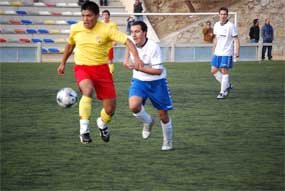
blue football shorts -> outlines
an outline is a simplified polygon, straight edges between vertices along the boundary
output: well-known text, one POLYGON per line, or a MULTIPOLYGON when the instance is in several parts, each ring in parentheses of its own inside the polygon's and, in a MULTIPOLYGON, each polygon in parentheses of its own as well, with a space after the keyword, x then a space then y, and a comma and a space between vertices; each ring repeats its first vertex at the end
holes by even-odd
POLYGON ((229 69, 233 67, 233 57, 231 56, 221 56, 213 55, 211 62, 211 66, 212 66, 216 68, 229 68, 229 69))
POLYGON ((143 81, 136 79, 132 78, 131 85, 129 91, 129 97, 136 96, 141 97, 143 100, 143 104, 144 106, 146 101, 149 97, 149 99, 154 107, 158 110, 163 110, 165 111, 173 109, 172 99, 170 93, 168 86, 168 83, 166 79, 162 79, 151 81, 143 81))

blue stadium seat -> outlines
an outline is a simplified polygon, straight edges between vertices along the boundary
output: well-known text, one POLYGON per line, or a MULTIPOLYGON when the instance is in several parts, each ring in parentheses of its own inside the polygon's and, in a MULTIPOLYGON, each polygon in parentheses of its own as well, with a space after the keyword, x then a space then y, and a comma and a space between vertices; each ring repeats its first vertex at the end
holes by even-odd
POLYGON ((67 22, 70 26, 72 24, 76 24, 78 22, 73 20, 68 20, 67 22))
POLYGON ((27 15, 29 13, 27 11, 23 10, 18 10, 17 9, 16 14, 21 15, 27 15))
POLYGON ((48 38, 44 38, 43 41, 43 42, 48 43, 55 43, 54 40, 48 38))
POLYGON ((25 1, 21 3, 25 6, 32 6, 34 4, 31 2, 27 2, 25 1))
POLYGON ((39 38, 33 38, 30 40, 34 43, 42 42, 43 41, 39 38))
POLYGON ((46 29, 38 29, 38 32, 44 34, 48 34, 50 32, 46 29))
POLYGON ((25 25, 33 24, 34 23, 30 20, 24 19, 20 21, 22 22, 21 23, 25 25))
POLYGON ((26 33, 30 34, 34 34, 37 33, 37 30, 33 29, 28 29, 27 28, 26 33))
POLYGON ((48 48, 48 52, 51 53, 60 53, 60 50, 57 48, 48 48))
POLYGON ((48 53, 48 50, 46 48, 42 48, 41 51, 43 54, 48 53))

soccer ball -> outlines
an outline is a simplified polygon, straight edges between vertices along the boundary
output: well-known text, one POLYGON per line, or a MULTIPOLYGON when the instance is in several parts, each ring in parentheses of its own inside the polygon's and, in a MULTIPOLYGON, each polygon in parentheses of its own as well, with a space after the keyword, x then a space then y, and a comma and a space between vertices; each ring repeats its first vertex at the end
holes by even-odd
POLYGON ((71 88, 67 87, 60 89, 57 93, 56 100, 59 106, 66 108, 70 107, 76 104, 78 100, 78 95, 77 95, 76 91, 71 88))

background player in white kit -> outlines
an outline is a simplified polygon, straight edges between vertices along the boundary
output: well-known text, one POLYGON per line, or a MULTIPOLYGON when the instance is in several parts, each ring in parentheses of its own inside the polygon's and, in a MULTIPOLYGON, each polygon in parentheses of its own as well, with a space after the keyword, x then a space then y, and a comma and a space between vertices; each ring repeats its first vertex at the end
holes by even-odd
POLYGON ((236 27, 228 19, 228 8, 222 7, 219 11, 219 22, 215 23, 214 28, 214 36, 215 34, 214 44, 213 48, 214 52, 211 63, 211 72, 220 84, 220 92, 217 97, 217 99, 223 99, 228 96, 232 86, 229 80, 229 71, 233 66, 233 55, 235 60, 239 55, 240 44, 236 27))
POLYGON ((138 50, 139 56, 144 63, 144 67, 136 67, 132 65, 133 57, 126 48, 126 55, 125 53, 124 66, 127 68, 133 70, 133 76, 129 92, 129 107, 135 117, 143 123, 142 139, 147 139, 151 134, 152 127, 154 124, 154 118, 146 112, 144 105, 147 99, 149 99, 153 105, 158 111, 163 134, 163 141, 162 150, 170 150, 173 148, 172 141, 172 123, 171 119, 168 115, 168 110, 173 109, 172 102, 166 78, 166 70, 162 63, 161 52, 158 44, 147 38, 147 25, 142 21, 135 21, 131 27, 131 37, 138 50))

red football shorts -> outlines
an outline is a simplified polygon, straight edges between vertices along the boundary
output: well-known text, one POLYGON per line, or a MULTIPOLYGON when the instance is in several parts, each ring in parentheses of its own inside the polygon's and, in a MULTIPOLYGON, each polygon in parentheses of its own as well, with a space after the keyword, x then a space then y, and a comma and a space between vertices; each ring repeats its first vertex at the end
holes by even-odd
POLYGON ((112 61, 114 58, 114 48, 113 47, 109 49, 108 55, 108 59, 112 61))
POLYGON ((74 69, 74 73, 78 86, 80 82, 85 79, 90 79, 92 82, 95 89, 97 99, 101 100, 106 99, 116 98, 116 92, 113 80, 113 77, 109 70, 109 68, 107 64, 102 64, 104 65, 96 65, 92 66, 82 65, 75 65, 74 69))

